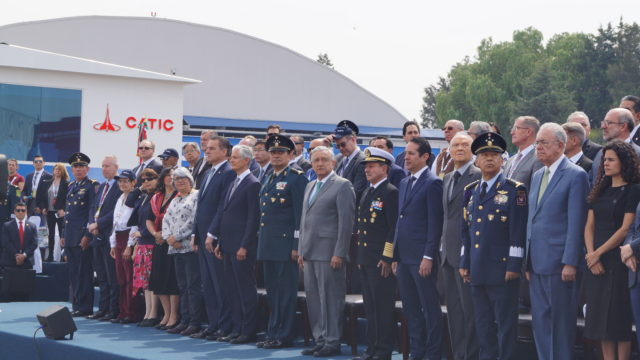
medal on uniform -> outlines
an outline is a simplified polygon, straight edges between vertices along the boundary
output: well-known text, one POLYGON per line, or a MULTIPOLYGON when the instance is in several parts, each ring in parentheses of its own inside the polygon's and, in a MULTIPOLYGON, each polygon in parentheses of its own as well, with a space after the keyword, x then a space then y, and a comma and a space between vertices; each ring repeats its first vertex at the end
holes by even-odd
POLYGON ((383 206, 383 202, 381 201, 372 201, 371 206, 372 209, 378 210, 382 210, 383 206))
POLYGON ((378 215, 377 214, 376 212, 372 212, 371 215, 372 218, 374 218, 378 215))
POLYGON ((506 222, 507 220, 507 216, 501 216, 501 220, 502 222, 506 222))
POLYGON ((287 184, 287 182, 278 182, 276 185, 276 189, 279 190, 284 190, 287 184))
MULTIPOLYGON (((375 217, 372 217, 370 220, 371 223, 374 223, 375 219, 375 217)), ((373 215, 376 213, 372 214, 373 215)))
POLYGON ((498 194, 494 196, 494 203, 498 205, 502 205, 507 203, 508 201, 508 196, 504 194, 498 194))
POLYGON ((272 197, 271 200, 272 203, 275 203, 276 199, 275 197, 272 197))
POLYGON ((491 221, 494 219, 494 214, 488 214, 488 220, 491 221))
POLYGON ((283 204, 284 204, 286 199, 284 198, 280 198, 280 203, 283 204))

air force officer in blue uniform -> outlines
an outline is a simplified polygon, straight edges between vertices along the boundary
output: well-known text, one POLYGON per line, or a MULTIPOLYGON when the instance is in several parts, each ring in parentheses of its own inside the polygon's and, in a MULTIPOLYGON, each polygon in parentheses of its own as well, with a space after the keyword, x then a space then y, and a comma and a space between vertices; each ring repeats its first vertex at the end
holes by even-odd
POLYGON ((269 137, 266 143, 266 148, 271 154, 271 164, 274 170, 263 179, 260 194, 260 223, 257 254, 257 259, 263 261, 264 279, 270 311, 267 332, 267 340, 256 345, 268 349, 291 346, 295 336, 295 318, 297 298, 298 268, 297 264, 299 231, 305 189, 308 182, 302 171, 287 166, 289 155, 296 147, 288 137, 276 134, 269 137))
POLYGON ((469 184, 465 189, 466 206, 463 210, 462 239, 460 273, 466 282, 470 282, 472 299, 480 352, 480 359, 513 359, 517 339, 519 277, 524 255, 527 214, 527 198, 525 186, 513 180, 507 179, 501 172, 502 159, 501 154, 505 151, 506 143, 500 135, 490 132, 478 136, 472 144, 472 151, 477 157, 476 163, 482 174, 482 178, 469 184))
POLYGON ((396 229, 395 244, 399 258, 396 269, 397 278, 405 316, 408 321, 411 357, 418 359, 441 359, 442 327, 442 316, 436 284, 438 266, 436 264, 443 223, 443 207, 442 203, 443 189, 442 180, 429 171, 427 163, 432 149, 426 139, 418 137, 410 140, 405 149, 405 166, 411 174, 401 181, 399 192, 399 214, 396 229))
POLYGON ((68 260, 70 281, 72 296, 72 316, 86 316, 93 314, 93 282, 92 251, 89 245, 91 235, 88 229, 88 225, 93 216, 92 209, 96 193, 97 182, 88 178, 87 174, 89 169, 90 158, 86 155, 78 152, 71 155, 69 162, 72 167, 74 181, 70 183, 66 202, 64 238, 60 241, 68 260))
POLYGON ((532 178, 529 196, 529 208, 527 232, 527 272, 530 282, 531 307, 534 336, 539 359, 571 359, 575 340, 577 314, 576 310, 579 286, 578 276, 584 256, 584 232, 587 213, 587 204, 586 200, 589 190, 588 176, 586 172, 563 155, 567 137, 561 126, 554 123, 546 123, 539 130, 536 141, 536 157, 545 166, 535 172, 532 178))

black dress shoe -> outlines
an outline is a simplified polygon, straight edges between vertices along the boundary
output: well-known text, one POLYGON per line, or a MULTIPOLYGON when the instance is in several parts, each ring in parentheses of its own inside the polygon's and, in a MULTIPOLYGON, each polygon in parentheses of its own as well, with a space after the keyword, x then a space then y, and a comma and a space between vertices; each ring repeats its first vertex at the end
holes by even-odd
POLYGON ((312 348, 306 349, 301 352, 302 355, 312 355, 323 348, 323 345, 317 345, 312 348))
POLYGON ((180 324, 178 325, 173 327, 167 330, 167 333, 174 334, 179 334, 189 326, 186 324, 180 324))
POLYGON ((340 353, 341 353, 339 349, 327 347, 326 346, 324 347, 318 351, 314 352, 313 356, 316 357, 326 357, 340 355, 340 353))
POLYGON ((86 316, 87 319, 94 320, 98 320, 106 315, 107 313, 103 311, 99 311, 91 315, 86 316))
POLYGON ((209 341, 215 341, 222 337, 228 336, 225 333, 219 330, 215 332, 206 336, 205 339, 209 341))
POLYGON ((71 313, 72 317, 85 317, 93 314, 91 313, 93 312, 81 312, 83 311, 76 310, 71 313))
POLYGON ((275 340, 265 339, 267 340, 261 341, 256 343, 256 347, 260 348, 264 348, 264 346, 275 340))
POLYGON ((291 347, 292 345, 293 344, 289 342, 285 342, 278 340, 274 340, 263 346, 264 349, 277 349, 291 347))
POLYGON ((98 319, 100 321, 110 321, 117 318, 117 315, 113 313, 108 313, 98 319))
POLYGON ((236 333, 231 333, 227 335, 222 337, 220 337, 216 340, 223 342, 229 342, 233 339, 240 336, 240 334, 236 333))
POLYGON ((249 343, 255 341, 255 336, 247 335, 243 334, 229 341, 230 344, 244 344, 249 343))
POLYGON ((180 335, 185 336, 190 336, 201 331, 201 328, 199 327, 193 326, 189 326, 181 332, 180 331, 180 335))
POLYGON ((190 338, 197 339, 204 339, 209 335, 213 334, 215 332, 207 328, 204 329, 196 333, 190 335, 190 338))

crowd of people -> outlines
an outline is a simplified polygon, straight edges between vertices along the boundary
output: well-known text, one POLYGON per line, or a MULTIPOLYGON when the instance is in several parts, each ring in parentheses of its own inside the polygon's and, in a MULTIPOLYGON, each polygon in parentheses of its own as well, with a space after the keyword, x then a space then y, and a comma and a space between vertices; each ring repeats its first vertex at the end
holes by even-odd
POLYGON ((285 136, 278 125, 270 126, 264 139, 247 136, 234 146, 210 129, 202 132, 199 143, 186 142, 181 150, 188 167, 178 167, 180 153, 170 147, 156 157, 154 142, 145 139, 139 143, 140 164, 123 171, 114 155, 102 159, 102 184, 87 178, 90 158, 77 152, 69 160, 74 179, 70 183, 65 164, 56 164, 52 174, 43 170, 44 157, 34 157, 34 172, 22 178, 15 160, 9 161, 9 191, 20 195, 10 197, 2 231, 2 266, 30 268, 29 254, 36 250, 34 225, 25 220, 26 214, 44 217, 50 229, 49 260, 57 227, 69 271, 74 316, 123 324, 132 323, 198 339, 243 344, 256 341, 257 298, 256 265, 260 264, 270 312, 265 339, 255 345, 268 350, 293 346, 299 280, 302 276, 314 345, 301 353, 321 358, 339 354, 346 293, 362 293, 367 321, 367 348, 359 359, 390 359, 394 344, 394 310, 398 292, 407 321, 411 359, 441 359, 443 338, 441 294, 445 304, 454 359, 510 359, 515 357, 519 311, 530 308, 537 355, 542 359, 572 359, 578 315, 585 318, 584 337, 600 342, 604 359, 629 359, 631 351, 632 323, 640 323, 640 283, 637 274, 640 239, 640 97, 628 96, 602 120, 603 146, 589 140, 590 120, 584 112, 570 113, 565 124, 543 123, 531 115, 515 118, 509 135, 518 152, 508 157, 505 141, 496 125, 474 120, 466 129, 462 121, 448 120, 442 129, 448 146, 434 156, 429 142, 420 136, 420 125, 409 120, 401 129, 407 147, 398 157, 393 156, 393 142, 383 135, 372 138, 364 152, 358 146, 359 126, 348 120, 340 121, 332 135, 311 140, 306 150, 302 136, 285 136), (93 310, 94 271, 101 290, 98 311, 93 310), (144 293, 145 312, 138 312, 133 300, 138 293, 144 293))

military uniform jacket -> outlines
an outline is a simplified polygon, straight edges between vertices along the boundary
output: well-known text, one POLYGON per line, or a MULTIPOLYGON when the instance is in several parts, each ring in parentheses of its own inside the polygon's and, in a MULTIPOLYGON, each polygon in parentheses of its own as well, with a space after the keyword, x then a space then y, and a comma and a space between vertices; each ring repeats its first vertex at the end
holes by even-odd
POLYGON ((91 236, 87 229, 87 225, 95 214, 92 210, 98 184, 97 182, 88 178, 78 181, 74 181, 69 184, 69 189, 67 195, 65 214, 65 226, 64 231, 65 247, 70 247, 79 246, 81 240, 83 236, 91 236))
POLYGON ((301 215, 305 188, 308 182, 303 172, 289 166, 276 175, 272 173, 264 177, 260 193, 260 223, 257 256, 258 260, 283 261, 291 260, 291 250, 297 250, 301 215))
POLYGON ((370 187, 364 191, 361 201, 358 208, 357 220, 358 230, 358 239, 357 264, 362 265, 377 265, 380 260, 387 262, 392 262, 394 257, 393 244, 398 214, 398 189, 387 179, 374 189, 370 187))
POLYGON ((18 192, 17 187, 12 185, 8 185, 6 197, 0 199, 0 226, 5 222, 10 220, 13 213, 13 209, 19 200, 18 192))
POLYGON ((467 203, 463 211, 461 262, 460 267, 470 271, 472 285, 496 285, 505 283, 505 275, 507 271, 520 272, 524 255, 528 209, 526 189, 524 185, 513 180, 504 178, 504 174, 500 174, 492 187, 488 189, 483 201, 480 201, 481 180, 470 183, 465 189, 465 199, 467 203))

